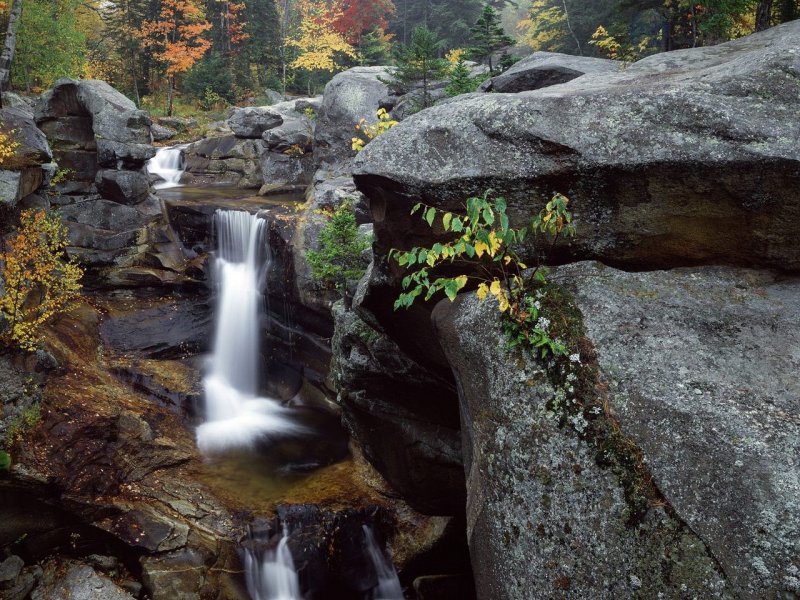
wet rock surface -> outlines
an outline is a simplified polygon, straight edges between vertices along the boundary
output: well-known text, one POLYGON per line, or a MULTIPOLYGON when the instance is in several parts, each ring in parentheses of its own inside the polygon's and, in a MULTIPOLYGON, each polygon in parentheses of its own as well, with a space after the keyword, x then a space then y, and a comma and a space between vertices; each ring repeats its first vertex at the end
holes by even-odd
POLYGON ((456 408, 455 391, 449 378, 439 378, 428 372, 401 351, 389 338, 370 327, 340 301, 333 306, 335 331, 332 343, 334 361, 331 374, 343 412, 343 420, 354 439, 358 441, 366 457, 387 480, 415 509, 428 514, 458 515, 462 513, 465 499, 458 412, 456 408))

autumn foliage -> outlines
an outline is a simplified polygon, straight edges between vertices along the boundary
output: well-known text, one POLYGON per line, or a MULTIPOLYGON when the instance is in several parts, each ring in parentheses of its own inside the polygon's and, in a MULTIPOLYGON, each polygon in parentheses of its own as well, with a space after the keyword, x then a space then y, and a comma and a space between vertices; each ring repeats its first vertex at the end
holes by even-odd
POLYGON ((340 68, 337 59, 341 56, 355 58, 356 54, 353 48, 347 41, 344 36, 335 29, 335 24, 342 16, 341 5, 337 2, 327 5, 323 3, 316 3, 309 0, 301 0, 297 6, 301 19, 298 35, 288 41, 288 45, 296 47, 300 52, 299 56, 293 61, 291 68, 313 71, 319 70, 332 72, 340 68))
POLYGON ((210 47, 212 43, 203 36, 211 28, 211 24, 205 20, 205 13, 201 5, 192 0, 163 0, 159 17, 155 20, 144 21, 141 32, 143 45, 155 48, 154 56, 156 60, 165 64, 167 75, 172 76, 187 71, 201 58, 210 47))
POLYGON ((20 145, 13 139, 13 132, 7 132, 0 129, 0 165, 2 165, 8 160, 14 156, 16 148, 20 145))
POLYGON ((40 342, 41 329, 49 320, 68 309, 70 304, 78 295, 81 287, 79 282, 83 272, 79 265, 65 256, 65 250, 68 242, 66 228, 55 214, 46 214, 44 210, 26 210, 21 213, 21 223, 18 231, 5 242, 4 250, 0 255, 0 274, 3 288, 0 297, 0 313, 6 322, 1 335, 5 344, 15 346, 25 350, 34 350, 40 342))

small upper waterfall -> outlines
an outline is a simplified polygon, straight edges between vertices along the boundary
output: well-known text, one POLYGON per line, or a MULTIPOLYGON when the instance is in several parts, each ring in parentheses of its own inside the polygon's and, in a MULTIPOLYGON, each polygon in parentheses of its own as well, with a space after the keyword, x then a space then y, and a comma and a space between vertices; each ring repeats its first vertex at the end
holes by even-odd
POLYGON ((206 453, 250 446, 259 438, 303 432, 304 428, 291 421, 287 410, 275 400, 258 396, 259 372, 259 317, 263 308, 262 287, 269 264, 269 255, 265 240, 266 221, 243 211, 217 210, 214 216, 214 227, 217 234, 217 250, 213 275, 218 291, 215 337, 209 369, 204 379, 206 422, 199 427, 197 433, 198 448, 206 453))
POLYGON ((146 162, 146 167, 149 174, 156 175, 164 181, 155 184, 154 189, 162 189, 180 186, 180 181, 185 169, 185 159, 183 151, 186 145, 179 145, 177 146, 159 148, 155 156, 146 162))
POLYGON ((376 572, 378 583, 372 594, 373 600, 403 600, 404 597, 399 579, 396 571, 390 560, 387 558, 378 545, 371 528, 364 524, 362 527, 365 537, 367 554, 376 572))
POLYGON ((284 528, 283 536, 275 549, 266 549, 260 559, 255 550, 248 548, 245 552, 244 561, 247 590, 253 600, 303 600, 300 591, 299 580, 288 545, 288 531, 284 528))

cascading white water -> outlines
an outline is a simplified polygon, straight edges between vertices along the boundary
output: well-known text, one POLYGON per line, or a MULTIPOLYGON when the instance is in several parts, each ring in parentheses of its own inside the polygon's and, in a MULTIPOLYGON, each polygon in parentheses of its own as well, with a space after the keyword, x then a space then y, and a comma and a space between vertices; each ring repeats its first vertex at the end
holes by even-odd
POLYGON ((247 548, 244 559, 247 590, 253 600, 303 600, 300 594, 299 581, 288 545, 288 531, 284 528, 283 536, 275 549, 267 549, 260 559, 255 551, 247 548))
POLYGON ((392 563, 384 554, 378 545, 372 530, 369 526, 363 524, 362 528, 364 532, 367 553, 372 563, 377 575, 378 583, 372 594, 373 600, 403 600, 404 598, 401 585, 396 571, 392 563))
POLYGON ((218 287, 219 300, 216 315, 215 339, 209 368, 204 380, 206 420, 197 430, 197 444, 202 453, 211 453, 252 446, 257 439, 303 433, 304 428, 291 421, 288 411, 275 400, 258 396, 259 318, 264 305, 261 290, 269 264, 268 248, 265 243, 265 220, 243 211, 216 210, 214 217, 214 226, 217 233, 217 252, 214 269, 214 280, 218 287))
POLYGON ((155 156, 151 159, 147 161, 146 166, 148 173, 160 177, 163 181, 155 184, 154 189, 163 189, 181 186, 180 181, 185 169, 185 162, 183 151, 186 145, 181 145, 177 146, 159 148, 155 156))

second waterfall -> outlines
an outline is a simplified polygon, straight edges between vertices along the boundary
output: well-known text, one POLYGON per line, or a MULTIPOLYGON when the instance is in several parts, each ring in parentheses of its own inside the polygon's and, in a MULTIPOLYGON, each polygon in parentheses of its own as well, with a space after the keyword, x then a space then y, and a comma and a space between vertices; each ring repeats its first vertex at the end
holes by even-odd
POLYGON ((273 399, 259 396, 259 322, 263 307, 263 296, 261 291, 269 264, 269 252, 265 242, 266 220, 244 211, 217 210, 214 216, 214 228, 217 238, 217 248, 213 276, 218 295, 214 343, 208 371, 204 379, 206 421, 197 429, 198 448, 205 453, 213 453, 252 446, 257 440, 302 433, 303 427, 293 422, 288 410, 273 399))

